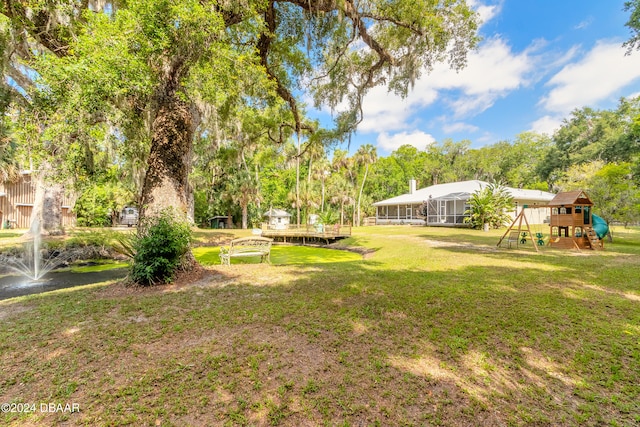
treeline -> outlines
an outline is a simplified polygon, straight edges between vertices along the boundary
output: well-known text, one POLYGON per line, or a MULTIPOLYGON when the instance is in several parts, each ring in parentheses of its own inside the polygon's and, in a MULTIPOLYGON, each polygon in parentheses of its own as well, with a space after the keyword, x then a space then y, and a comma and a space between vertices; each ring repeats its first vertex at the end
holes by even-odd
MULTIPOLYGON (((580 109, 573 112, 553 136, 523 131, 512 141, 504 141, 474 149, 471 142, 446 140, 420 150, 408 145, 401 147, 386 157, 380 157, 372 145, 363 145, 352 156, 330 136, 320 132, 297 139, 290 131, 281 142, 274 140, 273 112, 263 111, 234 116, 233 126, 222 126, 215 132, 205 133, 196 141, 190 178, 193 194, 194 222, 207 227, 212 216, 229 215, 237 227, 256 227, 263 221, 262 215, 270 208, 283 208, 293 215, 292 222, 305 223, 310 214, 322 215, 324 221, 357 224, 363 217, 376 215, 372 203, 405 193, 410 179, 416 179, 419 187, 448 182, 476 179, 522 188, 554 191, 584 189, 596 204, 596 210, 605 220, 632 223, 640 219, 640 98, 621 100, 615 110, 580 109)), ((137 145, 124 144, 104 126, 93 130, 92 136, 99 144, 67 143, 56 165, 63 176, 72 177, 78 196, 75 209, 79 225, 96 226, 112 225, 123 206, 137 203, 143 179, 145 158, 137 145)), ((10 178, 10 172, 29 167, 29 124, 24 122, 8 125, 6 133, 14 137, 4 139, 0 147, 3 179, 10 178)))
POLYGON ((291 140, 282 145, 270 145, 229 143, 205 163, 197 162, 196 181, 196 220, 203 224, 209 216, 230 214, 240 225, 255 226, 261 222, 260 214, 272 207, 287 209, 304 224, 309 213, 335 215, 338 220, 356 225, 362 217, 374 215, 373 202, 407 193, 409 179, 417 179, 419 187, 455 181, 477 179, 520 188, 535 189, 557 192, 583 188, 596 203, 597 209, 606 220, 627 223, 638 221, 640 214, 639 190, 640 186, 640 98, 622 99, 615 110, 597 110, 586 108, 574 111, 553 136, 527 132, 519 134, 514 141, 504 141, 478 148, 471 148, 471 142, 446 140, 421 150, 409 145, 403 146, 386 157, 379 157, 372 145, 362 145, 352 157, 343 149, 327 150, 320 142, 312 140, 302 142, 299 147, 291 140))

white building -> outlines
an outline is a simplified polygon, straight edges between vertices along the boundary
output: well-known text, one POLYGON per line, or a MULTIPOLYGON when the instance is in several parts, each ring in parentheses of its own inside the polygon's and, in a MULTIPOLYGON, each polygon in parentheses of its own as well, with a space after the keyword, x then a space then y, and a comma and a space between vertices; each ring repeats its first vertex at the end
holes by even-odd
POLYGON ((291 215, 287 212, 283 210, 279 209, 271 209, 264 213, 263 217, 267 219, 267 223, 269 228, 274 229, 286 229, 290 222, 291 215))
MULTIPOLYGON (((469 208, 468 201, 473 193, 489 185, 487 182, 476 180, 439 184, 416 190, 416 180, 410 180, 408 193, 372 204, 376 207, 376 224, 425 224, 433 226, 464 226, 464 212, 469 208), (427 205, 427 216, 423 216, 419 209, 426 201, 427 205)), ((515 203, 515 211, 510 214, 514 219, 523 208, 527 219, 532 224, 541 224, 547 220, 548 209, 535 206, 545 206, 556 194, 537 190, 529 190, 505 187, 508 193, 512 196, 515 203)))

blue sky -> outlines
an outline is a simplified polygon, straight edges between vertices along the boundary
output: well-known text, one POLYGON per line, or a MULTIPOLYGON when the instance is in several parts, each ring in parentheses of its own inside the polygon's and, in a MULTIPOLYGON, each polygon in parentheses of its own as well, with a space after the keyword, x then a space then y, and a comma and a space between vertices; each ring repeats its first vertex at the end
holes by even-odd
POLYGON ((631 34, 625 25, 629 15, 623 11, 624 0, 472 0, 470 2, 484 20, 479 33, 484 38, 477 50, 469 54, 467 67, 458 74, 444 65, 423 76, 407 98, 401 99, 387 93, 386 88, 376 88, 365 99, 364 110, 365 118, 351 142, 350 151, 354 152, 359 145, 368 143, 377 147, 378 154, 385 156, 403 144, 411 144, 422 150, 430 143, 450 138, 456 141, 468 139, 474 148, 504 140, 513 141, 523 130, 551 134, 573 110, 587 106, 598 109, 616 108, 620 98, 640 95, 640 51, 626 57, 622 44, 631 34))

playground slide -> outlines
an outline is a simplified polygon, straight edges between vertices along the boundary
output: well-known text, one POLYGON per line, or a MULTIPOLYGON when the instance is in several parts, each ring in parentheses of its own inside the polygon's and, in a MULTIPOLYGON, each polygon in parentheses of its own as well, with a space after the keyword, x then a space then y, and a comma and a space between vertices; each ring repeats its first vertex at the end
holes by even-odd
POLYGON ((608 233, 609 232, 609 228, 605 220, 602 218, 592 213, 593 228, 597 235, 599 239, 603 239, 608 233))

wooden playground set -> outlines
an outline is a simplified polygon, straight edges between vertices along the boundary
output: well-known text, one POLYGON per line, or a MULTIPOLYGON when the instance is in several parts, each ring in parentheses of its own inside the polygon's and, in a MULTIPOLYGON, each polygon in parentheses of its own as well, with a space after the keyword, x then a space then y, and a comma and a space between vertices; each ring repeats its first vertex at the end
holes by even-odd
MULTIPOLYGON (((604 249, 603 239, 609 231, 606 221, 592 213, 593 204, 584 191, 579 190, 568 192, 559 193, 545 206, 550 209, 549 224, 550 228, 548 246, 566 249, 586 249, 599 250, 604 249)), ((527 207, 525 205, 496 245, 499 246, 504 243, 510 247, 514 244, 517 246, 531 240, 536 251, 545 244, 543 232, 539 231, 533 233, 524 212, 527 207)))

